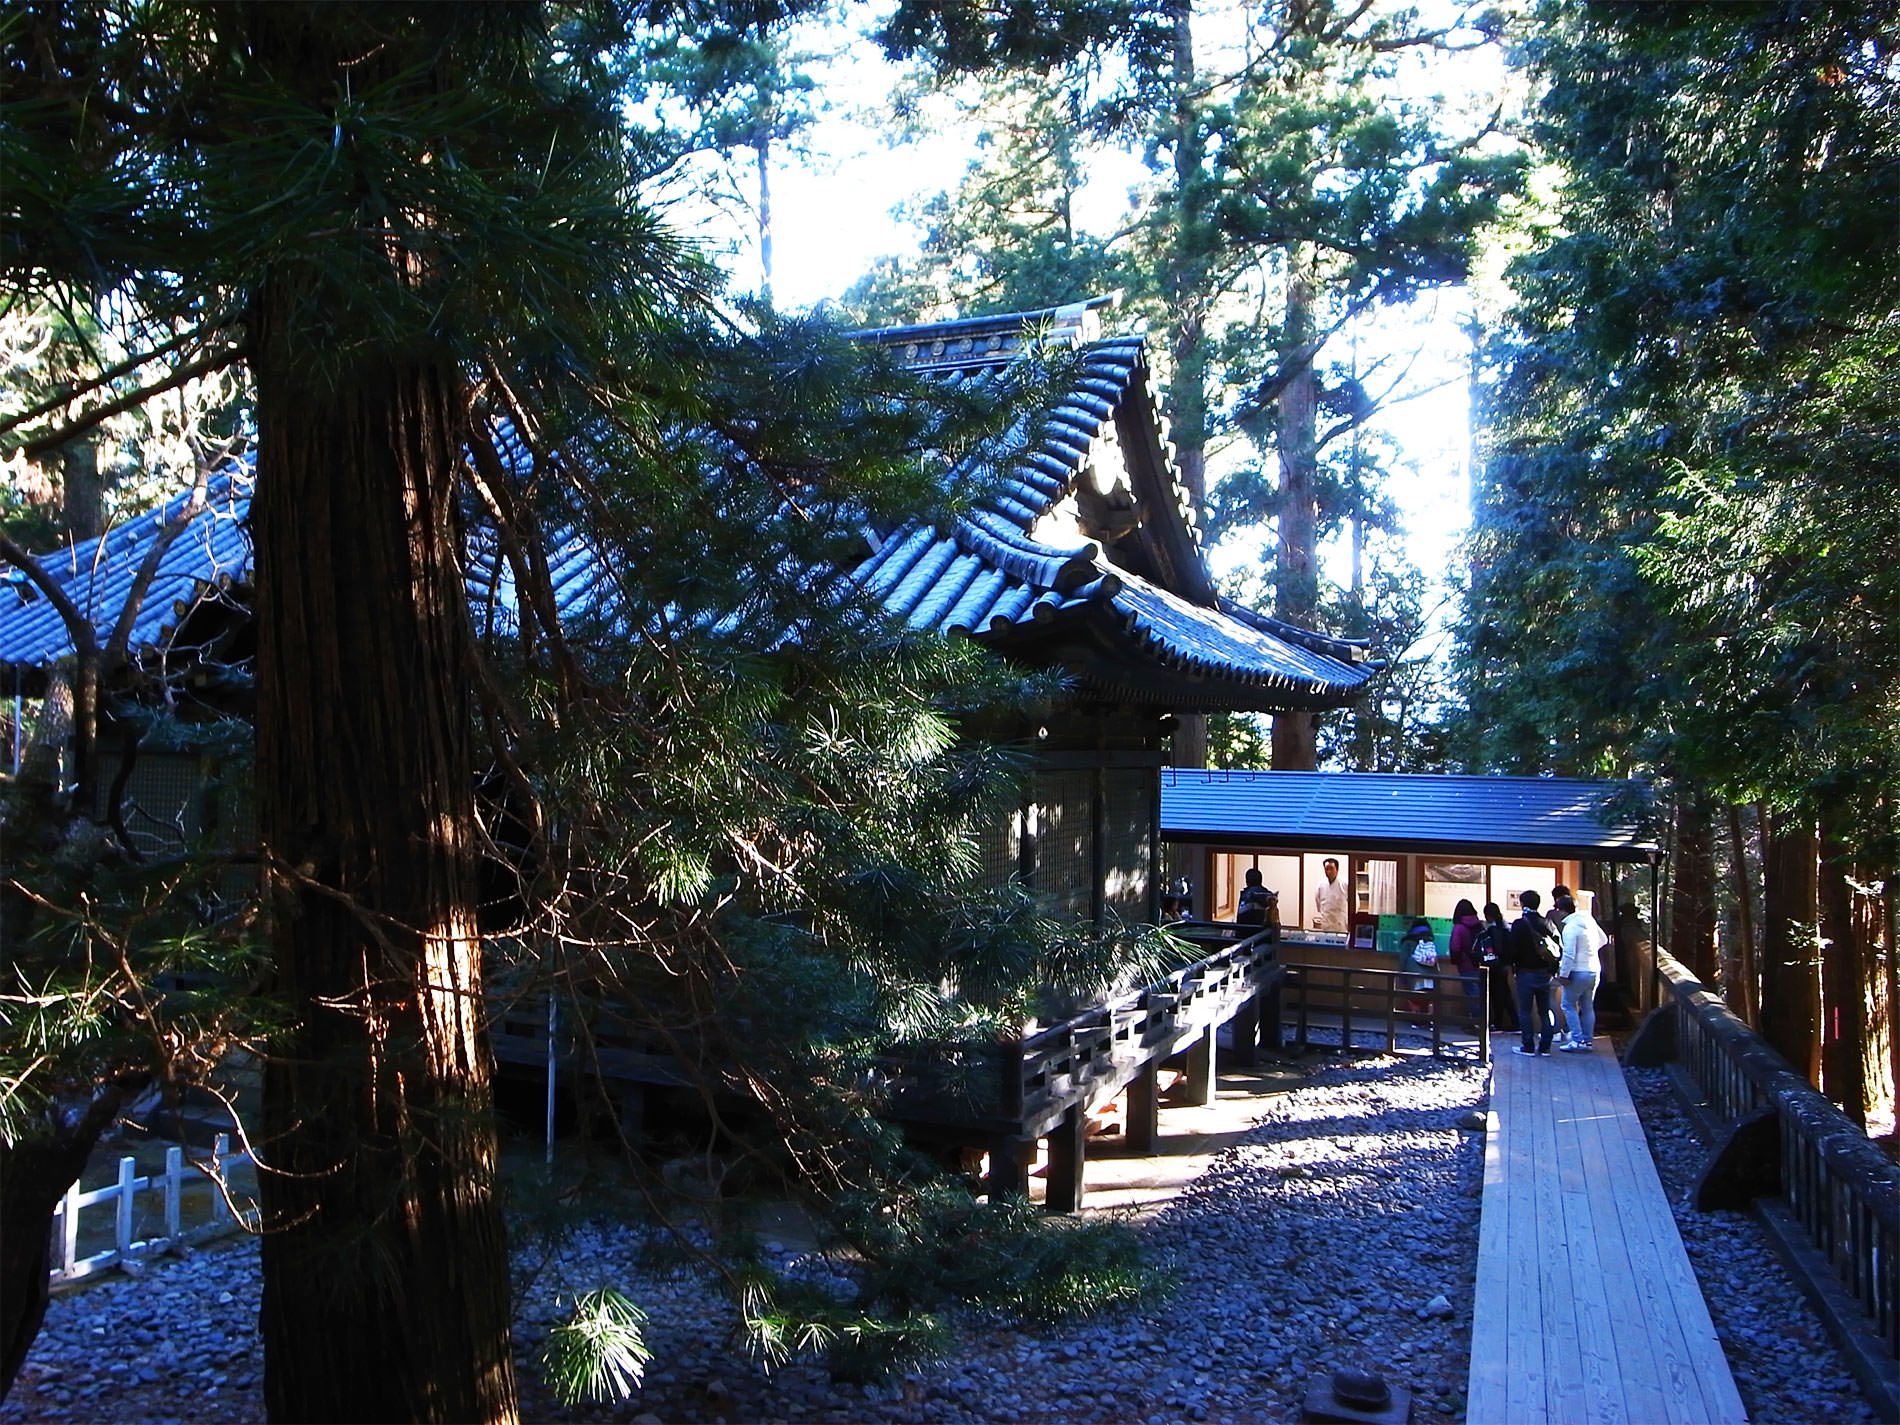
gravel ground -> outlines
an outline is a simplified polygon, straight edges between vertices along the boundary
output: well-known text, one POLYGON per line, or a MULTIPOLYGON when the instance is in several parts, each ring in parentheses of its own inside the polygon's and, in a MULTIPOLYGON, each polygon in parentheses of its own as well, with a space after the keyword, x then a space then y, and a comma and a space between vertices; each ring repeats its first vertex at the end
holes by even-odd
MULTIPOLYGON (((1313 1064, 1296 1090, 1258 1102, 1259 1123, 1180 1196, 1138 1225, 1179 1286, 1156 1306, 1043 1329, 965 1322, 952 1356, 881 1388, 833 1386, 820 1370, 794 1366, 768 1377, 730 1351, 730 1309, 692 1272, 641 1269, 636 1235, 618 1226, 582 1230, 539 1277, 577 1290, 612 1280, 647 1309, 654 1362, 641 1393, 618 1409, 561 1410, 526 1363, 555 1314, 546 1290, 527 1294, 518 1321, 524 1419, 654 1422, 1070 1422, 1219 1422, 1246 1425, 1297 1420, 1309 1376, 1349 1365, 1374 1369, 1415 1392, 1414 1423, 1463 1418, 1483 1141, 1458 1121, 1482 1101, 1487 1075, 1475 1065, 1383 1056, 1313 1064)), ((0 1423, 177 1421, 205 1425, 261 1419, 255 1243, 241 1240, 154 1264, 140 1281, 117 1277, 57 1300, 0 1423)), ((1678 1212, 1753 1419, 1759 1423, 1873 1420, 1803 1302, 1782 1276, 1750 1218, 1678 1212)), ((1672 1197, 1679 1199, 1697 1150, 1666 1092, 1633 1075, 1672 1197)), ((785 1266, 829 1271, 828 1263, 780 1253, 785 1266)))
POLYGON ((1858 1388, 1842 1356, 1803 1293, 1790 1280, 1757 1220, 1745 1212, 1697 1212, 1688 1199, 1705 1154, 1691 1121, 1680 1109, 1665 1069, 1624 1071, 1680 1232, 1753 1425, 1813 1425, 1820 1421, 1873 1422, 1878 1418, 1858 1388))

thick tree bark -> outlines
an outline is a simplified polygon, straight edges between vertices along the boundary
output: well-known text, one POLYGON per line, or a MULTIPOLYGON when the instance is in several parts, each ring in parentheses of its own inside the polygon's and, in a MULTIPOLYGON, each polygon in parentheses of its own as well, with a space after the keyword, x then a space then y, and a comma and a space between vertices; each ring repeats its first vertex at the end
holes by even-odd
POLYGON ((1855 921, 1852 887, 1849 882, 1852 854, 1846 822, 1847 808, 1835 801, 1823 801, 1819 822, 1818 908, 1821 949, 1820 1088, 1853 1120, 1865 1126, 1867 1077, 1865 1061, 1867 1000, 1861 946, 1855 921))
POLYGON ((1820 988, 1814 941, 1818 917, 1816 832, 1812 817, 1797 813, 1770 813, 1764 827, 1764 912, 1760 1033, 1803 1076, 1818 1083, 1820 988))
POLYGON ((1734 1013, 1752 1026, 1758 1023, 1759 1005, 1759 970, 1756 946, 1755 915, 1756 881, 1750 870, 1749 841, 1744 829, 1740 807, 1730 802, 1727 815, 1735 912, 1735 932, 1733 952, 1725 961, 1724 977, 1729 986, 1728 1005, 1734 1013))
POLYGON ((333 389, 317 388, 284 326, 300 295, 267 286, 256 302, 257 489, 251 510, 257 565, 257 819, 272 878, 275 990, 290 1006, 296 1029, 278 1044, 265 1073, 263 1208, 265 1391, 271 1419, 281 1421, 508 1421, 515 1417, 507 1276, 477 938, 466 616, 455 500, 461 394, 452 363, 441 357, 355 365, 333 389))
MULTIPOLYGON (((1282 373, 1278 402, 1277 446, 1280 470, 1275 615, 1291 623, 1311 626, 1317 613, 1317 576, 1316 555, 1318 512, 1316 491, 1318 380, 1310 355, 1314 339, 1316 292, 1309 253, 1299 246, 1289 251, 1284 327, 1281 340, 1282 373)), ((1274 770, 1313 770, 1317 768, 1317 725, 1313 713, 1297 710, 1273 717, 1272 758, 1274 770)))
POLYGON ((1707 801, 1689 786, 1678 787, 1674 805, 1669 949, 1703 983, 1714 983, 1718 973, 1714 851, 1707 801))
POLYGON ((8 1394, 42 1325, 49 1298, 51 1225, 56 1207, 70 1186, 78 1180, 101 1135, 117 1117, 131 1087, 140 1086, 147 1080, 141 1075, 134 1081, 102 1085, 78 1119, 0 1142, 0 1280, 0 1399, 8 1394))

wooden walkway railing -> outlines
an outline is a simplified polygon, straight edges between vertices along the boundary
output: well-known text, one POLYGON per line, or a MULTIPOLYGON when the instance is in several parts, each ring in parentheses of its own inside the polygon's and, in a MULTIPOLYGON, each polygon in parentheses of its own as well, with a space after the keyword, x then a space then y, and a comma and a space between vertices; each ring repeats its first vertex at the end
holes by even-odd
POLYGON ((1720 1132, 1697 1195, 1706 1205, 1752 1205, 1807 1288, 1883 1418, 1900 1419, 1900 1169, 1855 1125, 1674 958, 1659 950, 1655 959, 1659 1003, 1629 1047, 1625 1060, 1636 1067, 1673 1063, 1694 1087, 1691 1099, 1716 1119, 1720 1132))
POLYGON ((1494 1063, 1490 1129, 1487 1138, 1466 1420, 1474 1425, 1729 1425, 1747 1417, 1677 1229, 1618 1064, 1603 1040, 1593 1052, 1532 1057, 1505 1054, 1494 1063))
MULTIPOLYGON (((889 1117, 935 1145, 981 1149, 989 1155, 988 1191, 1025 1193, 1038 1142, 1047 1139, 1046 1204, 1053 1211, 1074 1211, 1081 1205, 1087 1114, 1117 1095, 1128 1092, 1126 1140, 1137 1153, 1156 1139, 1160 1068, 1178 1056, 1187 1072, 1181 1102, 1206 1104, 1214 1094, 1216 1031, 1232 1021, 1230 1056, 1235 1063, 1252 1063, 1264 1022, 1277 1025, 1278 947, 1265 933, 1220 923, 1190 922, 1168 928, 1204 952, 1203 957, 1158 981, 1013 1042, 914 1045, 878 1061, 889 1117)), ((552 1063, 616 1085, 625 1113, 636 1112, 640 1085, 681 1085, 689 1081, 677 1059, 602 1026, 589 1027, 583 1052, 573 1026, 564 1022, 554 1036, 552 1063)), ((551 1060, 546 996, 527 995, 496 1006, 489 1034, 498 1060, 546 1072, 551 1060)))
POLYGON ((1454 1049, 1453 1033, 1475 1040, 1475 1051, 1458 1044, 1458 1051, 1486 1063, 1490 1057, 1488 977, 1479 976, 1474 1002, 1457 975, 1436 976, 1433 990, 1414 989, 1414 974, 1369 969, 1288 963, 1284 967, 1280 1021, 1268 1029, 1266 1042, 1273 1047, 1283 1047, 1288 1026, 1293 1044, 1312 1045, 1313 1030, 1338 1028, 1342 1047, 1353 1048, 1356 1036, 1368 1030, 1383 1036, 1388 1053, 1397 1050, 1401 1035, 1429 1035, 1433 1056, 1445 1057, 1454 1049))

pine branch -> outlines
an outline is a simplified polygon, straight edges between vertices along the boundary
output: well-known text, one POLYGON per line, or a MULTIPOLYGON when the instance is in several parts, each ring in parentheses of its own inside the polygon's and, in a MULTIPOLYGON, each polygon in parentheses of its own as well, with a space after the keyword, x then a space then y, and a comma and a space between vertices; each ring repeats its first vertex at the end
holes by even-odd
POLYGON ((164 380, 147 385, 103 405, 53 431, 16 447, 20 453, 34 460, 97 427, 108 419, 143 404, 153 397, 183 385, 197 377, 223 370, 239 360, 244 353, 235 348, 211 354, 176 369, 164 380))
POLYGON ((90 391, 109 384, 158 359, 222 329, 220 324, 212 327, 198 327, 137 356, 127 358, 75 385, 69 384, 58 395, 52 396, 25 410, 0 420, 0 434, 4 434, 69 404, 90 391))

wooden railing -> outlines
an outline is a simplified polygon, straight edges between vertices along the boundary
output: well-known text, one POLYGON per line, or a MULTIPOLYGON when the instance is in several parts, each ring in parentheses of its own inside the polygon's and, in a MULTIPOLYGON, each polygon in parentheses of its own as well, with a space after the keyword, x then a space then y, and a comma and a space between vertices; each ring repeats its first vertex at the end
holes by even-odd
POLYGON ((987 1131, 1033 1138, 1046 1134, 1073 1109, 1094 1107, 1127 1086, 1147 1066, 1191 1047, 1278 987, 1278 946, 1260 932, 1240 940, 1247 928, 1199 922, 1169 927, 1174 934, 1212 953, 1151 985, 1091 1008, 1015 1042, 920 1046, 887 1060, 888 1084, 899 1119, 964 1124, 987 1131))
MULTIPOLYGON (((83 1192, 76 1181, 55 1208, 52 1224, 53 1244, 50 1278, 54 1282, 75 1280, 185 1244, 219 1235, 240 1225, 224 1193, 211 1189, 209 1220, 187 1229, 181 1225, 185 1185, 199 1176, 198 1169, 186 1170, 180 1146, 167 1148, 165 1171, 160 1175, 139 1175, 135 1157, 120 1157, 116 1182, 83 1192), (82 1257, 78 1253, 82 1211, 109 1205, 115 1212, 112 1245, 82 1257), (134 1237, 139 1193, 156 1190, 162 1197, 162 1228, 158 1235, 142 1238, 134 1237)), ((218 1134, 212 1151, 213 1170, 219 1173, 250 1161, 248 1152, 231 1153, 228 1135, 218 1134)))
POLYGON ((1282 1019, 1292 1030, 1292 1043, 1309 1047, 1313 1028, 1339 1028, 1342 1048, 1352 1048, 1355 1032, 1382 1033, 1388 1053, 1396 1050, 1401 1035, 1428 1035, 1433 1056, 1444 1057, 1471 1052, 1450 1042, 1447 1032, 1454 1030, 1474 1037, 1478 1062, 1490 1062, 1489 976, 1478 975, 1475 1005, 1457 974, 1434 975, 1434 989, 1412 989, 1417 973, 1289 963, 1283 968, 1282 1019))
POLYGON ((1673 1057, 1693 1081, 1708 1108, 1731 1125, 1772 1113, 1778 1133, 1781 1198, 1789 1214, 1869 1321, 1889 1357, 1900 1357, 1900 1169, 1849 1119, 1676 960, 1659 950, 1655 959, 1658 1006, 1653 1015, 1668 1016, 1657 1035, 1646 1022, 1628 1061, 1641 1062, 1638 1052, 1645 1038, 1673 1047, 1673 1057))

